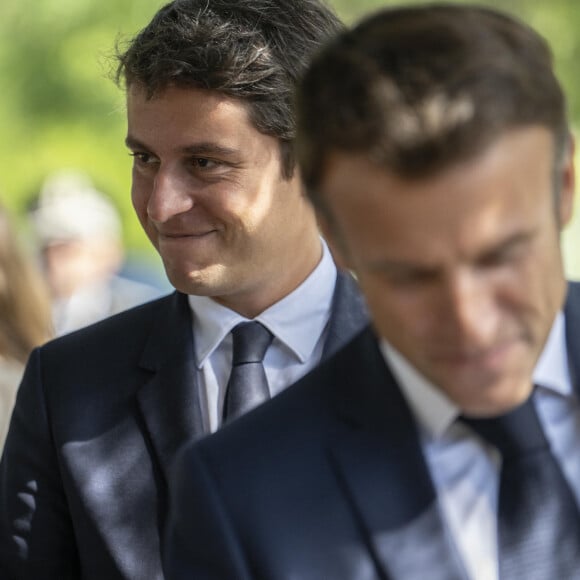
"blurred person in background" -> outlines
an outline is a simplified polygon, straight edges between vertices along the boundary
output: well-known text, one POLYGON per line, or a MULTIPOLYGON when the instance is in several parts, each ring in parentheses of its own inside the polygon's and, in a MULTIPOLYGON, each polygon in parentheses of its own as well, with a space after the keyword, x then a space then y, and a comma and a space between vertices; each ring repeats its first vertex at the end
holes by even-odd
POLYGON ((49 176, 45 181, 30 217, 40 247, 43 270, 51 293, 54 326, 56 335, 62 335, 122 311, 161 296, 162 290, 120 275, 125 256, 122 238, 122 225, 117 210, 109 199, 95 188, 88 176, 80 172, 62 171, 49 176))
POLYGON ((48 340, 52 335, 50 308, 48 293, 44 283, 31 257, 27 255, 18 238, 5 208, 0 205, 0 453, 3 446, 16 393, 27 358, 32 349, 48 340))

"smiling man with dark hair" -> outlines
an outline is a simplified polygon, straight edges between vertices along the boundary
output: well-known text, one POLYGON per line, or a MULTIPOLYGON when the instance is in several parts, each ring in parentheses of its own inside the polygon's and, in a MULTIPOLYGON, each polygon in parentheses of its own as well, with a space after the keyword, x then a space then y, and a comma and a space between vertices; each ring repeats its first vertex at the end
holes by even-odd
POLYGON ((127 91, 128 132, 126 142, 133 158, 132 201, 141 224, 160 256, 176 293, 50 343, 33 353, 20 389, 0 469, 0 571, 8 579, 64 578, 155 580, 162 578, 160 536, 166 520, 167 471, 180 444, 212 432, 289 386, 345 343, 367 323, 364 305, 352 276, 338 271, 319 232, 314 212, 306 196, 294 155, 295 119, 292 93, 310 58, 324 40, 343 28, 334 13, 320 0, 176 0, 161 8, 149 24, 119 52, 118 80, 127 91))

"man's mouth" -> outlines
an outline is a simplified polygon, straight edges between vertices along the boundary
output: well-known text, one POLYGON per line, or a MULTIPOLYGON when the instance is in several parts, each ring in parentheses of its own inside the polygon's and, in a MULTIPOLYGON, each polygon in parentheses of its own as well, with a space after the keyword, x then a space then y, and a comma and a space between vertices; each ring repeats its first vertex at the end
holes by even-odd
POLYGON ((187 238, 201 238, 209 235, 218 231, 214 229, 209 229, 205 230, 188 231, 170 232, 159 232, 159 239, 165 239, 169 240, 187 238))
POLYGON ((456 351, 450 351, 442 353, 436 353, 432 358, 441 364, 458 367, 492 367, 500 364, 509 354, 518 343, 515 339, 501 341, 490 347, 470 349, 460 349, 456 351))

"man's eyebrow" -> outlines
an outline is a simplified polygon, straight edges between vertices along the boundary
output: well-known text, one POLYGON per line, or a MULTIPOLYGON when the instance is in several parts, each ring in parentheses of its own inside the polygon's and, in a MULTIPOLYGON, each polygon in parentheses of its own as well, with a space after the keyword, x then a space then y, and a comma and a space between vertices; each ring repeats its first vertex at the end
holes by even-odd
MULTIPOLYGON (((415 262, 397 258, 379 258, 367 261, 366 265, 370 270, 379 271, 390 274, 399 274, 414 271, 420 272, 426 274, 435 274, 438 270, 438 266, 434 264, 415 262)), ((484 261, 498 257, 530 241, 536 235, 536 229, 531 231, 519 232, 502 240, 490 247, 482 250, 479 255, 475 256, 474 260, 484 261)))
MULTIPOLYGON (((238 154, 239 150, 235 148, 225 146, 210 142, 202 142, 185 146, 181 150, 181 152, 186 155, 195 155, 197 156, 204 155, 230 156, 238 154)), ((126 136, 125 143, 128 149, 149 151, 151 147, 149 147, 137 139, 131 136, 126 136)))
POLYGON ((528 242, 538 234, 537 228, 533 228, 522 232, 519 232, 505 239, 499 246, 500 247, 508 248, 519 244, 528 242))
POLYGON ((483 260, 490 259, 501 256, 502 254, 506 254, 515 249, 526 244, 536 236, 538 230, 534 230, 519 232, 507 238, 496 245, 483 252, 479 258, 483 260))
POLYGON ((126 147, 132 150, 148 150, 149 148, 138 140, 128 135, 125 140, 125 143, 126 147))
POLYGON ((203 142, 201 143, 193 144, 182 148, 183 153, 191 155, 207 155, 230 156, 237 154, 239 150, 235 148, 228 147, 210 142, 203 142))

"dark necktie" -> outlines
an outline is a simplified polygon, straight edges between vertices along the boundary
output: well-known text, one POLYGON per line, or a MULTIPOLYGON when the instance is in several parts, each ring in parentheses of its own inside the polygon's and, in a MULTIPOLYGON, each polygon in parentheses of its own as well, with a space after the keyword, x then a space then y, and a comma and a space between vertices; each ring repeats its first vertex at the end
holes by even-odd
POLYGON ((245 322, 239 324, 232 330, 233 342, 233 351, 232 370, 227 384, 224 404, 223 417, 224 422, 234 419, 258 405, 270 397, 267 380, 262 362, 267 349, 273 340, 273 336, 268 329, 258 322, 245 322))
POLYGON ((500 580, 568 580, 580 578, 580 516, 575 498, 557 463, 552 454, 530 397, 525 403, 505 415, 489 419, 477 419, 463 418, 479 435, 498 449, 502 456, 498 512, 498 536, 500 580))

